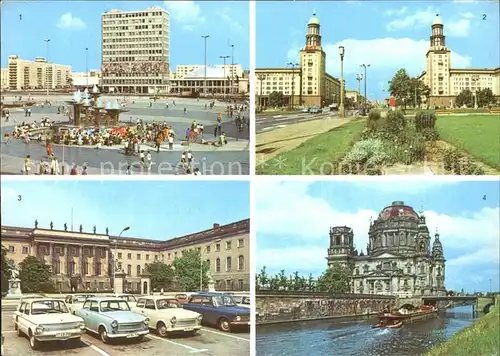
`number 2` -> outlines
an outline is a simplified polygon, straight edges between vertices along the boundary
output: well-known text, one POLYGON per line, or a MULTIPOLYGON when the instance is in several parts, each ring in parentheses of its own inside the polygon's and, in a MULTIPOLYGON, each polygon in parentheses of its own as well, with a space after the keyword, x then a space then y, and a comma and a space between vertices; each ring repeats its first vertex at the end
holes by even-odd
POLYGON ((487 16, 486 14, 483 14, 482 17, 483 20, 486 20, 487 16))

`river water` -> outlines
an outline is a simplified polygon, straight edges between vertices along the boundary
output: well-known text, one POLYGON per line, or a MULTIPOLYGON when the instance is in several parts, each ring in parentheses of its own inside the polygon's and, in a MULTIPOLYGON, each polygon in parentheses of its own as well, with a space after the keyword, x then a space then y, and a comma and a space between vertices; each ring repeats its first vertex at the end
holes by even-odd
POLYGON ((443 342, 462 329, 472 324, 479 315, 473 316, 471 306, 465 306, 447 310, 437 318, 418 322, 411 325, 405 325, 398 329, 374 329, 370 327, 377 322, 375 318, 341 320, 336 319, 321 321, 258 326, 256 340, 257 356, 350 356, 414 356, 423 354, 434 346, 443 342))

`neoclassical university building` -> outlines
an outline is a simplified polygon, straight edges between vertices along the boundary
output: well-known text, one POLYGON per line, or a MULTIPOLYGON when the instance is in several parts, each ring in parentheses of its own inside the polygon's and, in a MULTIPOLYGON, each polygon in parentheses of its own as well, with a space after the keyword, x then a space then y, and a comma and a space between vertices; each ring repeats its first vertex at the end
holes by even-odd
POLYGON ((250 290, 249 281, 250 275, 249 244, 250 218, 225 225, 213 224, 213 228, 184 236, 162 241, 156 240, 115 236, 109 235, 107 227, 105 233, 97 232, 95 226, 92 232, 84 232, 81 224, 77 232, 68 230, 67 224, 57 229, 51 221, 48 228, 41 228, 37 221, 30 227, 1 226, 1 234, 2 246, 7 249, 7 258, 17 266, 26 256, 36 256, 50 266, 57 291, 68 292, 74 289, 109 290, 113 283, 113 263, 115 248, 117 253, 116 260, 117 270, 123 270, 126 274, 123 288, 132 291, 139 290, 141 277, 145 272, 146 264, 156 261, 161 261, 170 264, 186 250, 197 249, 203 258, 210 266, 210 272, 215 283, 216 290, 250 290))
POLYGON ((452 68, 451 63, 451 51, 446 45, 446 39, 443 23, 441 17, 437 14, 431 26, 430 46, 426 56, 426 70, 418 77, 432 90, 428 101, 428 105, 433 106, 453 106, 456 98, 464 89, 469 89, 473 93, 481 89, 489 88, 497 99, 500 97, 500 67, 494 68, 452 68))
POLYGON ((353 293, 370 294, 397 295, 401 297, 409 297, 423 295, 445 295, 445 260, 441 243, 437 231, 433 243, 422 211, 418 215, 412 207, 406 205, 401 201, 396 201, 384 208, 375 220, 370 222, 366 254, 355 249, 353 241, 354 233, 352 228, 344 226, 330 227, 330 243, 327 260, 330 267, 335 263, 350 264, 353 268, 353 276, 351 288, 353 293))

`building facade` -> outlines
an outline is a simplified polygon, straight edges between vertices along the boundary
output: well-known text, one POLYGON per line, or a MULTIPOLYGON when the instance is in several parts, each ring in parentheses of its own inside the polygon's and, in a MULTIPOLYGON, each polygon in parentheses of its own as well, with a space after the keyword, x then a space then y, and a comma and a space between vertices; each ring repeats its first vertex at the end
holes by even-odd
POLYGON ((1 68, 0 77, 0 87, 2 90, 7 89, 9 89, 9 69, 7 68, 1 68))
POLYGON ((102 14, 101 22, 102 30, 102 47, 101 51, 102 73, 102 86, 104 92, 153 94, 161 92, 168 92, 169 85, 170 61, 170 17, 167 11, 159 7, 153 7, 143 11, 129 11, 111 10, 102 14))
POLYGON ((203 96, 204 93, 211 97, 218 97, 231 96, 245 94, 249 92, 249 73, 244 71, 240 65, 228 66, 220 65, 215 66, 207 66, 205 74, 205 66, 177 66, 178 72, 172 74, 170 81, 170 93, 183 96, 203 96), (192 69, 188 71, 185 69, 192 69))
POLYGON ((352 293, 395 295, 402 297, 408 297, 426 295, 445 295, 445 260, 442 246, 437 231, 432 244, 430 235, 423 212, 417 214, 412 207, 406 205, 401 201, 396 201, 383 209, 376 220, 370 223, 368 242, 366 249, 366 254, 360 253, 355 249, 353 241, 354 233, 352 228, 344 226, 332 227, 330 231, 330 243, 327 260, 330 267, 337 263, 353 267, 352 287, 352 293))
POLYGON ((1 226, 2 245, 8 250, 7 258, 17 265, 28 256, 34 256, 42 260, 51 267, 57 291, 69 292, 76 278, 79 289, 108 290, 113 286, 113 261, 116 253, 115 266, 126 273, 124 287, 132 291, 139 290, 141 278, 146 269, 146 264, 156 261, 170 264, 186 250, 196 249, 201 253, 202 259, 210 265, 210 272, 215 282, 215 290, 250 290, 250 275, 249 244, 250 219, 224 225, 214 224, 211 229, 164 241, 112 236, 107 233, 85 233, 81 227, 79 232, 68 231, 67 226, 62 230, 40 228, 36 222, 34 228, 26 228, 7 226, 1 226))
POLYGON ((49 63, 42 57, 38 57, 33 61, 21 59, 16 55, 10 55, 8 58, 8 82, 9 90, 23 90, 48 89, 50 90, 66 88, 70 86, 72 73, 71 66, 49 63))
POLYGON ((451 67, 451 51, 446 45, 446 37, 444 33, 444 26, 441 18, 438 13, 431 26, 430 46, 426 56, 426 69, 419 78, 432 90, 428 102, 428 106, 453 107, 456 98, 462 90, 469 89, 474 94, 481 89, 490 88, 497 99, 500 97, 500 68, 455 69, 451 67))
POLYGON ((316 106, 326 106, 331 104, 340 102, 340 80, 330 75, 326 71, 326 54, 323 50, 321 43, 320 23, 318 18, 314 12, 312 17, 307 24, 306 45, 300 50, 300 63, 294 64, 289 68, 264 68, 255 70, 256 78, 256 93, 257 95, 256 102, 261 104, 261 106, 268 106, 269 102, 268 100, 269 96, 272 92, 280 92, 284 95, 285 105, 293 104, 293 105, 316 106))
POLYGON ((102 74, 100 70, 90 70, 87 72, 76 72, 72 73, 72 86, 76 88, 84 88, 88 87, 92 88, 94 85, 101 86, 102 74))

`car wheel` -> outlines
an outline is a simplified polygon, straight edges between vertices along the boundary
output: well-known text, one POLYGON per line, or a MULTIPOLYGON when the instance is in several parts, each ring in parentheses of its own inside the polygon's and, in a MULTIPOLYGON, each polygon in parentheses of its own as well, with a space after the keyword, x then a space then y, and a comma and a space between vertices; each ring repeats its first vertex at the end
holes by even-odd
POLYGON ((218 324, 219 330, 226 332, 229 332, 231 328, 231 327, 230 323, 228 319, 223 317, 219 319, 218 324))
POLYGON ((137 337, 137 341, 140 342, 142 342, 144 339, 145 335, 141 335, 137 337))
POLYGON ((31 349, 36 350, 40 349, 39 348, 40 342, 37 340, 36 339, 33 333, 30 332, 29 341, 31 349))
POLYGON ((16 323, 15 326, 16 333, 18 337, 22 337, 23 335, 22 331, 20 329, 16 323))
POLYGON ((157 325, 157 331, 160 336, 165 337, 167 336, 168 332, 167 333, 167 328, 163 322, 159 322, 157 325))
POLYGON ((106 344, 107 343, 109 342, 109 338, 106 329, 103 327, 102 326, 99 330, 99 334, 102 342, 106 344))

